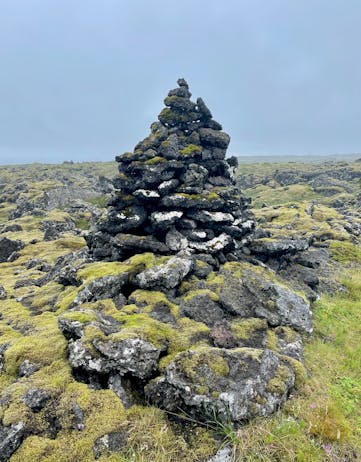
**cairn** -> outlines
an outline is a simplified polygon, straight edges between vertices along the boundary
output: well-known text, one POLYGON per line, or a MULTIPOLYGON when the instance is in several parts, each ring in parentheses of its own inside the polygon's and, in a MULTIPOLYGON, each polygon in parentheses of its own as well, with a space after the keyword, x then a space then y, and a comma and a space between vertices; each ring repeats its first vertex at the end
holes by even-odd
POLYGON ((222 126, 213 119, 211 112, 201 98, 192 103, 188 83, 183 79, 178 79, 178 88, 170 91, 164 101, 166 107, 160 112, 157 122, 152 123, 150 135, 136 145, 134 151, 117 156, 119 175, 114 181, 115 193, 109 204, 107 213, 87 237, 88 245, 94 258, 98 260, 123 260, 135 254, 146 252, 169 255, 184 251, 192 253, 211 255, 221 263, 227 260, 237 260, 247 248, 255 225, 249 206, 249 201, 235 185, 234 176, 238 163, 235 157, 225 158, 230 139, 229 135, 222 131, 222 126))

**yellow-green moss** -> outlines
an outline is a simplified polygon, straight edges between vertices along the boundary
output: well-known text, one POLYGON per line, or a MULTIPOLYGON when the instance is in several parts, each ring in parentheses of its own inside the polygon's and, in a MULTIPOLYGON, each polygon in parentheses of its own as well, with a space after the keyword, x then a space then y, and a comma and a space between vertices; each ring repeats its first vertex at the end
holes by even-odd
POLYGON ((360 247, 350 242, 331 241, 329 245, 330 252, 333 259, 341 263, 361 263, 361 251, 360 247))
POLYGON ((186 317, 184 317, 177 320, 177 325, 173 332, 173 334, 169 340, 168 352, 167 356, 162 357, 159 363, 160 370, 164 370, 169 363, 174 360, 177 354, 182 351, 202 347, 209 346, 209 327, 202 323, 198 322, 186 317))
POLYGON ((207 267, 208 265, 208 264, 201 260, 197 259, 196 262, 196 268, 198 269, 202 269, 207 267))
POLYGON ((145 162, 147 165, 151 165, 156 164, 167 162, 168 161, 164 158, 160 156, 155 156, 145 162))
POLYGON ((206 280, 207 286, 209 286, 211 290, 217 292, 220 290, 224 283, 224 275, 222 275, 217 272, 212 271, 208 276, 206 280))
POLYGON ((186 293, 186 294, 183 298, 184 301, 187 302, 191 301, 194 297, 201 296, 208 296, 212 301, 217 302, 219 301, 219 295, 212 291, 208 289, 196 289, 198 290, 193 290, 186 293))
POLYGON ((208 368, 215 376, 225 376, 229 374, 229 368, 228 361, 220 355, 220 350, 209 347, 199 346, 201 347, 194 348, 186 354, 182 355, 182 357, 175 358, 175 361, 179 362, 182 370, 192 381, 199 386, 203 387, 207 386, 207 375, 203 371, 204 367, 208 368))
POLYGON ((268 329, 266 333, 266 338, 265 347, 269 349, 276 352, 279 352, 278 339, 278 338, 274 330, 270 329, 268 329))
POLYGON ((291 357, 284 355, 279 355, 279 356, 282 360, 283 361, 290 365, 290 366, 293 370, 295 374, 295 389, 299 389, 303 386, 307 379, 307 372, 304 365, 299 361, 291 357))
POLYGON ((288 367, 283 365, 280 365, 277 370, 275 376, 267 382, 266 390, 271 393, 275 393, 282 394, 286 392, 286 383, 289 379, 292 376, 288 367))
POLYGON ((131 294, 131 298, 135 299, 136 303, 145 305, 144 312, 148 313, 152 311, 156 305, 160 303, 168 306, 173 316, 178 317, 179 309, 177 305, 169 301, 164 293, 158 291, 154 291, 142 290, 138 289, 131 294))
POLYGON ((202 152, 202 148, 199 146, 193 144, 189 144, 189 145, 179 151, 179 155, 184 156, 192 156, 195 154, 200 153, 202 152))
POLYGON ((66 354, 66 340, 59 330, 57 323, 57 318, 52 314, 47 312, 39 316, 32 320, 34 326, 30 335, 19 337, 14 341, 4 354, 6 371, 9 374, 16 376, 20 364, 26 359, 32 362, 43 366, 48 365, 57 360, 65 358, 66 354))
POLYGON ((79 309, 75 311, 68 311, 63 314, 62 317, 72 321, 77 321, 81 323, 85 323, 97 320, 95 312, 91 310, 81 309, 79 309))
POLYGON ((254 318, 238 318, 231 321, 231 326, 233 335, 238 339, 242 340, 246 340, 251 338, 259 331, 265 331, 268 327, 266 319, 254 318))
POLYGON ((90 390, 85 384, 77 384, 76 388, 72 390, 73 395, 67 395, 68 401, 65 401, 66 393, 63 399, 62 403, 68 413, 72 413, 72 406, 75 398, 85 414, 85 425, 86 431, 80 432, 78 430, 62 429, 58 434, 56 440, 51 440, 45 437, 31 436, 25 440, 21 446, 11 458, 16 462, 27 460, 31 461, 40 460, 50 462, 54 462, 58 461, 63 462, 79 461, 90 462, 94 460, 93 449, 94 441, 105 434, 116 431, 123 431, 126 424, 126 414, 121 402, 111 390, 90 390), (75 391, 77 387, 80 391, 75 391))

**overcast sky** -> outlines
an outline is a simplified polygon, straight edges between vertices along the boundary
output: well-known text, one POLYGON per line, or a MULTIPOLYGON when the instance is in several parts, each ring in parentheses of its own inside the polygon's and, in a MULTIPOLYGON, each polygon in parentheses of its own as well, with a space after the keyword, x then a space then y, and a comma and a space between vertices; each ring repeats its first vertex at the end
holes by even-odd
POLYGON ((258 155, 277 154, 316 154, 361 152, 361 0, 51 0, 0 0, 0 164, 40 161, 55 162, 66 160, 111 160, 116 154, 131 150, 138 141, 148 135, 150 123, 157 118, 168 90, 175 87, 177 78, 183 77, 188 80, 193 97, 201 96, 231 137, 230 154, 258 155))

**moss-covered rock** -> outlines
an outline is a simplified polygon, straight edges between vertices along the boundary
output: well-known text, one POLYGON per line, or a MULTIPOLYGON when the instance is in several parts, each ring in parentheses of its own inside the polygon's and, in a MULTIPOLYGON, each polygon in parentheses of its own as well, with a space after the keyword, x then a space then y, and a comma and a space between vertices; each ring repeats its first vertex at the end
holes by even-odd
POLYGON ((295 378, 294 373, 287 363, 283 363, 274 353, 269 350, 242 348, 231 350, 204 347, 178 354, 165 370, 164 375, 150 382, 146 389, 146 393, 149 399, 161 407, 173 412, 181 409, 199 419, 209 419, 216 415, 218 419, 225 422, 230 418, 234 421, 242 421, 258 415, 266 415, 270 413, 286 399, 288 393, 293 387, 295 378))

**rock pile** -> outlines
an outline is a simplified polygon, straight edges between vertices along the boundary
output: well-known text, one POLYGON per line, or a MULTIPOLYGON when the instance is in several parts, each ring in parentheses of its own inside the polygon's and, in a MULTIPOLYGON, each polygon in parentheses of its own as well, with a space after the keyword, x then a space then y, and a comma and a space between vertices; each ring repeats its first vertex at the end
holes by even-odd
POLYGON ((159 254, 170 254, 185 250, 195 253, 213 254, 220 262, 235 258, 249 242, 249 238, 254 227, 254 221, 249 209, 249 202, 236 187, 233 174, 237 166, 237 158, 225 158, 230 138, 222 129, 221 125, 212 118, 212 114, 201 98, 192 103, 187 81, 179 79, 177 88, 170 91, 164 101, 166 106, 158 116, 159 121, 151 124, 151 134, 135 146, 134 152, 117 156, 119 174, 114 183, 116 191, 107 214, 97 225, 97 229, 88 236, 88 244, 95 259, 122 260, 138 253, 149 251, 159 254))
MULTIPOLYGON (((185 79, 178 79, 178 88, 169 92, 157 122, 153 123, 148 137, 136 145, 134 152, 118 156, 119 175, 114 182, 115 192, 105 215, 87 237, 90 252, 96 260, 122 261, 119 266, 120 275, 103 276, 81 286, 69 310, 84 310, 84 304, 112 298, 116 307, 124 316, 121 323, 111 316, 99 312, 91 324, 103 339, 94 338, 90 344, 90 337, 85 335, 88 323, 63 317, 58 325, 68 340, 69 360, 76 377, 94 387, 107 387, 116 392, 126 407, 134 404, 134 388, 150 402, 171 411, 182 409, 199 419, 209 419, 215 411, 221 420, 231 419, 237 422, 273 412, 284 402, 294 386, 297 373, 293 362, 302 361, 302 342, 299 332, 312 332, 310 305, 303 297, 286 288, 265 265, 245 258, 252 253, 257 256, 265 253, 261 232, 256 231, 248 201, 236 186, 233 176, 238 161, 234 158, 224 159, 230 139, 199 97, 194 104, 185 79), (203 329, 160 370, 160 361, 172 351, 170 343, 175 337, 185 317, 197 329, 203 325, 203 329), (129 309, 132 314, 144 316, 134 332, 124 327, 129 309), (146 330, 149 322, 158 322, 158 341, 146 330)), ((286 241, 275 247, 274 254, 295 253, 308 247, 308 242, 286 241)))

